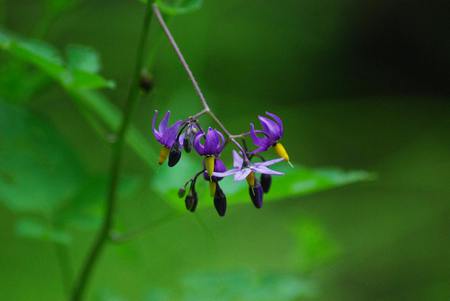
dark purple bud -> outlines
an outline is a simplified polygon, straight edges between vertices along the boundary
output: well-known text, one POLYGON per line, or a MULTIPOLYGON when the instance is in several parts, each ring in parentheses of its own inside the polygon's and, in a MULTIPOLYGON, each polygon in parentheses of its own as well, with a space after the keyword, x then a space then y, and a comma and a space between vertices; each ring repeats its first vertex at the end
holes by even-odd
POLYGON ((263 204, 263 189, 260 183, 256 182, 254 187, 249 186, 249 192, 251 199, 253 203, 256 208, 261 208, 263 204))
POLYGON ((219 216, 223 217, 225 215, 227 207, 226 198, 226 197, 219 184, 216 184, 216 189, 214 197, 214 204, 219 216))
POLYGON ((170 150, 168 164, 169 167, 172 167, 176 165, 179 161, 181 157, 181 154, 180 145, 176 142, 172 147, 170 150))
POLYGON ((261 179, 260 177, 261 182, 261 185, 264 193, 268 193, 270 190, 272 182, 272 176, 268 174, 261 174, 261 179))
POLYGON ((185 203, 187 210, 193 212, 196 210, 198 203, 198 197, 197 193, 195 189, 195 182, 192 182, 189 192, 185 199, 185 203))
POLYGON ((183 140, 183 147, 186 153, 190 153, 192 149, 191 138, 187 135, 186 134, 183 140))
POLYGON ((185 195, 186 191, 184 187, 181 187, 178 191, 178 196, 179 198, 183 198, 185 195))

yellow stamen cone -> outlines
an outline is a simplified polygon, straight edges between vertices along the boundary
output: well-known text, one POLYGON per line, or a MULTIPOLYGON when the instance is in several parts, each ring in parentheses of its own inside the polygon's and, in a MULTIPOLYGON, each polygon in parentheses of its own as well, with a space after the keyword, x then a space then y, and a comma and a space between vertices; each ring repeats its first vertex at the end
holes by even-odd
POLYGON ((162 165, 167 158, 169 154, 170 151, 171 150, 163 146, 160 151, 159 159, 158 164, 161 165, 162 165))
POLYGON ((254 172, 252 172, 246 177, 247 183, 248 181, 249 186, 253 188, 255 185, 255 176, 254 172))
POLYGON ((209 183, 210 191, 210 196, 213 197, 215 196, 216 189, 217 185, 216 182, 211 182, 209 183))
MULTIPOLYGON (((290 163, 289 156, 286 150, 282 144, 281 143, 277 143, 273 146, 277 155, 282 158, 286 161, 290 163)), ((290 164, 291 166, 293 165, 291 164, 290 164)))
POLYGON ((212 175, 214 171, 215 159, 215 157, 213 156, 207 156, 204 161, 205 165, 205 167, 210 178, 210 181, 212 181, 212 175))

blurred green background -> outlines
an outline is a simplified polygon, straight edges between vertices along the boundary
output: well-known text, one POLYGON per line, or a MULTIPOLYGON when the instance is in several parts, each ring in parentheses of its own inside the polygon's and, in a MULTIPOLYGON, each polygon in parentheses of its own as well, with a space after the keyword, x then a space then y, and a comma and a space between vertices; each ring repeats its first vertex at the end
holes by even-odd
MULTIPOLYGON (((445 1, 393 0, 363 1, 348 0, 222 1, 205 0, 201 10, 173 18, 171 28, 215 111, 234 133, 244 128, 262 112, 271 111, 283 116, 286 126, 285 142, 295 164, 314 167, 337 166, 347 169, 364 169, 378 174, 376 180, 286 201, 266 204, 262 210, 255 210, 250 202, 229 208, 226 218, 220 220, 212 208, 201 210, 194 215, 185 212, 179 217, 144 233, 126 244, 108 246, 97 267, 89 291, 90 300, 450 300, 450 73, 449 4, 445 1)), ((84 1, 53 22, 47 31, 37 25, 44 14, 42 1, 2 0, 1 12, 4 28, 26 37, 38 36, 61 49, 70 44, 88 45, 98 50, 102 59, 102 75, 116 82, 116 88, 104 91, 116 105, 121 106, 127 93, 144 6, 136 0, 84 1)), ((18 237, 16 219, 36 214, 19 214, 3 204, 0 208, 0 300, 65 300, 65 287, 77 271, 96 232, 76 230, 66 254, 61 245, 18 237), (68 255, 70 263, 66 279, 59 260, 68 255)), ((103 186, 109 165, 110 145, 98 136, 66 93, 56 85, 46 85, 33 93, 30 101, 4 79, 0 84, 1 98, 9 103, 0 114, 4 128, 8 128, 11 102, 23 104, 34 115, 50 121, 70 151, 62 160, 69 165, 77 160, 92 178, 92 186, 103 186)), ((200 110, 200 105, 185 74, 165 39, 161 39, 154 66, 155 92, 141 100, 133 121, 156 149, 150 130, 150 119, 154 109, 170 110, 179 118, 200 110)), ((120 230, 131 229, 165 216, 172 209, 148 187, 149 178, 159 176, 151 172, 133 152, 126 149, 124 172, 131 180, 120 203, 116 219, 120 230)), ((50 175, 56 180, 48 192, 64 194, 72 189, 57 179, 59 174, 79 180, 79 172, 62 169, 50 175)), ((7 149, 8 140, 4 140, 0 166, 7 167, 14 160, 20 160, 20 150, 7 149)), ((0 67, 3 79, 12 58, 0 52, 0 67)), ((96 195, 87 188, 79 195, 102 201, 103 193, 96 195)), ((160 29, 153 25, 150 41, 158 40, 160 29)), ((44 141, 42 151, 51 153, 55 147, 44 141)), ((15 133, 2 132, 1 140, 13 138, 15 133)), ((66 241, 64 234, 56 234, 56 240, 66 241)))

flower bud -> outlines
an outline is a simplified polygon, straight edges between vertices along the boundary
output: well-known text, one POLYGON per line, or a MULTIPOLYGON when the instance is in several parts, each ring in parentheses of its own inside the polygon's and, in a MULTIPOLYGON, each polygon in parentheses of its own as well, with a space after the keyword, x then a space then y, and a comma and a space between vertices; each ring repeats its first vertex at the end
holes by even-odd
POLYGON ((181 157, 181 153, 179 144, 177 143, 175 143, 170 150, 168 164, 169 167, 172 167, 176 165, 179 161, 181 157))
POLYGON ((268 193, 271 187, 272 181, 272 176, 268 174, 261 174, 260 180, 262 188, 264 193, 268 193))
POLYGON ((181 187, 178 191, 178 196, 179 198, 183 198, 185 195, 186 191, 184 187, 181 187))
POLYGON ((263 189, 260 183, 258 182, 256 182, 254 187, 249 186, 249 192, 251 199, 253 203, 256 208, 261 208, 263 204, 263 189))
POLYGON ((190 153, 192 149, 192 146, 190 137, 187 135, 186 134, 183 140, 183 147, 186 153, 190 153))
POLYGON ((225 215, 227 207, 226 198, 226 197, 218 183, 216 186, 216 188, 214 198, 214 205, 219 215, 219 216, 223 217, 225 215))
POLYGON ((139 84, 141 91, 145 93, 146 94, 150 92, 153 89, 154 83, 152 76, 150 75, 146 72, 142 72, 142 75, 141 73, 139 84))
POLYGON ((197 193, 195 189, 195 182, 192 182, 189 192, 185 199, 185 203, 187 210, 193 212, 195 211, 198 204, 198 197, 197 193))

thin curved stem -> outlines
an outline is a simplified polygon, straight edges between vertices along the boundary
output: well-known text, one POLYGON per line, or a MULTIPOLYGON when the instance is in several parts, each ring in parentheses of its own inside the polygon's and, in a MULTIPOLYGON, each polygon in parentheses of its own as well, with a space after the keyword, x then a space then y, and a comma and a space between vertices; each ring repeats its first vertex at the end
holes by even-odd
POLYGON ((164 32, 176 54, 180 62, 187 74, 189 78, 192 83, 197 95, 198 95, 204 109, 201 113, 201 115, 208 114, 218 125, 224 132, 228 137, 231 142, 233 142, 242 154, 245 160, 248 160, 246 153, 244 149, 235 138, 236 135, 232 135, 230 132, 219 119, 210 108, 204 95, 193 73, 183 55, 179 47, 169 29, 166 23, 162 14, 157 5, 158 4, 153 4, 152 6, 155 15, 164 32))
POLYGON ((137 52, 135 67, 127 98, 124 109, 121 123, 117 133, 117 139, 113 143, 109 185, 103 222, 102 226, 84 263, 81 271, 73 289, 71 299, 73 301, 77 301, 82 300, 94 268, 102 252, 109 237, 109 233, 113 225, 113 218, 115 210, 121 165, 123 148, 126 134, 129 127, 132 113, 135 106, 139 98, 139 79, 144 60, 144 56, 152 14, 151 5, 153 1, 148 1, 138 47, 137 52))

